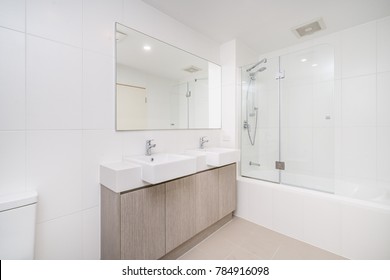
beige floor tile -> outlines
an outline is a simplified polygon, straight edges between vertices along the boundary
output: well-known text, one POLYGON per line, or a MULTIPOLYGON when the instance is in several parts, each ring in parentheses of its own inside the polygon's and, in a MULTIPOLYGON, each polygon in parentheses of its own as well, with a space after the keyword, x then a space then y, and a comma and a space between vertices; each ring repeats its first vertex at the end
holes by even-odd
POLYGON ((250 233, 245 241, 246 242, 243 242, 241 246, 248 251, 258 256, 259 259, 271 259, 275 254, 281 244, 279 241, 275 240, 272 239, 267 236, 265 238, 258 234, 252 233, 250 233))
POLYGON ((278 243, 280 244, 284 242, 285 240, 291 238, 284 235, 269 229, 261 226, 258 226, 254 232, 254 233, 257 237, 262 239, 268 242, 278 243))
POLYGON ((232 221, 215 233, 216 236, 229 240, 229 241, 238 246, 242 245, 246 240, 247 239, 249 234, 250 234, 256 230, 256 225, 252 223, 246 221, 240 218, 234 218, 232 221))
POLYGON ((334 254, 311 245, 291 238, 290 238, 283 242, 272 259, 281 260, 293 260, 291 259, 300 260, 336 260, 345 259, 340 256, 334 254))
POLYGON ((183 255, 178 258, 178 260, 204 260, 205 258, 205 253, 197 248, 195 247, 183 255))
POLYGON ((226 257, 226 259, 231 260, 255 260, 262 259, 260 258, 254 254, 243 248, 237 247, 226 257))
POLYGON ((260 259, 265 260, 269 259, 290 260, 298 259, 301 260, 338 260, 343 258, 337 255, 300 241, 278 233, 240 218, 234 217, 233 220, 188 252, 179 258, 183 260, 220 260, 224 259, 247 260, 260 259))
POLYGON ((217 235, 213 235, 208 238, 195 247, 202 251, 205 255, 204 254, 204 259, 211 260, 209 259, 221 260, 226 258, 237 246, 228 240, 224 238, 217 235))

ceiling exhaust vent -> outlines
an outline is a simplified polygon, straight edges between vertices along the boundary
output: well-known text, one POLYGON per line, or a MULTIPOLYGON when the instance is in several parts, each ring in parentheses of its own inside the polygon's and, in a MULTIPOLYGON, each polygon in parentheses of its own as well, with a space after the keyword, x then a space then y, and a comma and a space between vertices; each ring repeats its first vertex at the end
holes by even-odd
POLYGON ((192 65, 184 69, 183 70, 190 73, 194 73, 199 71, 203 69, 201 69, 195 66, 192 65))
POLYGON ((326 28, 325 24, 322 18, 320 18, 299 26, 292 29, 292 32, 299 38, 304 37, 302 36, 310 35, 318 31, 322 30, 326 28))

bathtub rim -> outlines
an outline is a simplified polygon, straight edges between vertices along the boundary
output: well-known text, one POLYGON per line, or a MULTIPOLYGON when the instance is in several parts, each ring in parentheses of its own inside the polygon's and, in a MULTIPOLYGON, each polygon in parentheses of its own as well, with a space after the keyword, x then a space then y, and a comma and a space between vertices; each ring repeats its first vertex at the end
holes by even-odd
POLYGON ((312 190, 307 188, 303 188, 296 186, 278 183, 257 179, 250 178, 239 175, 237 178, 237 182, 240 181, 252 184, 260 184, 260 185, 278 190, 308 196, 312 196, 322 198, 327 200, 338 201, 345 204, 352 205, 357 205, 371 209, 375 209, 386 212, 390 212, 390 205, 388 205, 377 202, 368 201, 351 197, 331 193, 323 192, 316 190, 312 190))

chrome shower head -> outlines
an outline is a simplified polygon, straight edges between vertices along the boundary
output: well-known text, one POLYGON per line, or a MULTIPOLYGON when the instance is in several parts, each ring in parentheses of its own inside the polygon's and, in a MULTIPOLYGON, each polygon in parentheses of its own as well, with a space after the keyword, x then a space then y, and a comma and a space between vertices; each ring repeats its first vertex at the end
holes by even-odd
POLYGON ((260 64, 262 63, 266 63, 267 62, 267 58, 266 58, 262 59, 262 60, 258 62, 254 65, 246 70, 248 72, 249 72, 255 68, 260 64))

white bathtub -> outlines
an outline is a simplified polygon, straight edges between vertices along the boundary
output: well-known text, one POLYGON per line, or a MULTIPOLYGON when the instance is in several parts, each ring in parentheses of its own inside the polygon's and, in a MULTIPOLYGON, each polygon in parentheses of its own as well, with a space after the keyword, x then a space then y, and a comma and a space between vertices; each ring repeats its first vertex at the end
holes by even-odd
POLYGON ((257 180, 242 177, 238 177, 238 203, 235 215, 276 231, 350 259, 390 259, 390 209, 388 192, 379 190, 373 191, 366 189, 359 188, 355 185, 345 183, 343 188, 343 182, 336 182, 336 192, 343 195, 331 194, 257 180), (360 200, 364 195, 372 201, 360 200), (347 194, 354 197, 346 197, 347 194))

